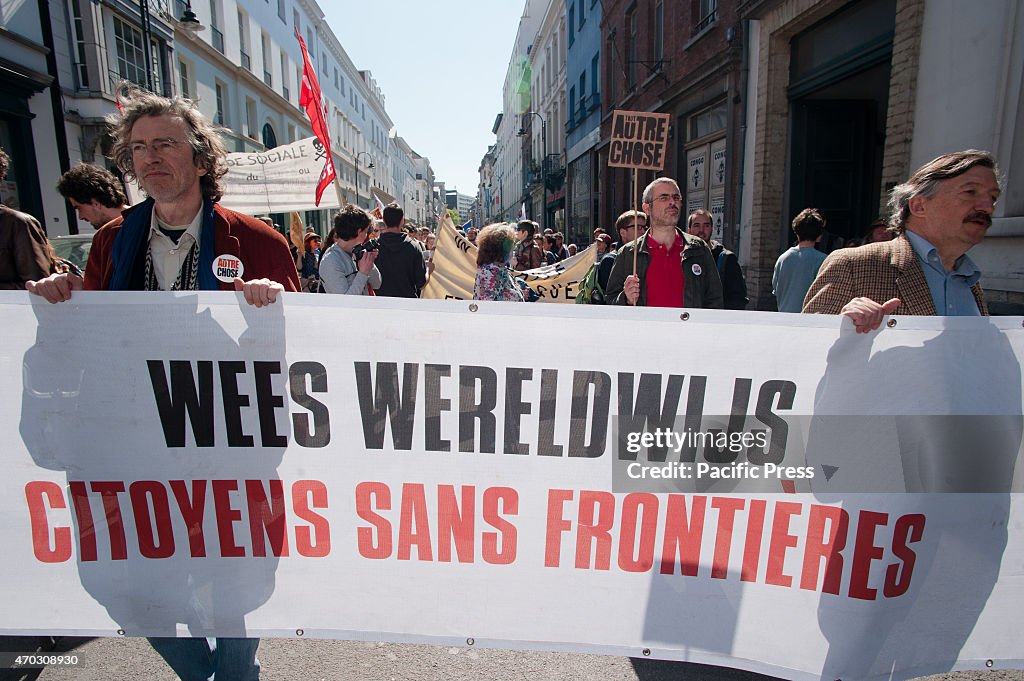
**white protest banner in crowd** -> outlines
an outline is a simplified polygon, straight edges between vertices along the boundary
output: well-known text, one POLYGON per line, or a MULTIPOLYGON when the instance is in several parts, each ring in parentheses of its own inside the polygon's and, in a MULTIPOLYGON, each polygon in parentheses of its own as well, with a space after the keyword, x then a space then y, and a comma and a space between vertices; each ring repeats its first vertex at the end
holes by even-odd
MULTIPOLYGON (((449 217, 439 225, 433 260, 435 268, 422 292, 422 299, 472 299, 477 271, 476 258, 477 247, 457 231, 449 217)), ((553 303, 574 303, 579 283, 595 260, 596 245, 591 246, 564 261, 517 273, 540 296, 536 302, 553 303)))
POLYGON ((690 310, 582 306, 563 307, 283 294, 275 305, 256 310, 231 293, 77 292, 69 303, 50 305, 23 292, 0 292, 0 430, 3 434, 0 526, 6 594, 0 631, 11 635, 304 636, 580 651, 711 663, 794 679, 901 679, 954 669, 1014 667, 1024 660, 1019 611, 1024 600, 1020 366, 1024 350, 1019 318, 898 318, 898 326, 862 336, 840 317, 690 310), (528 338, 543 338, 544 365, 537 366, 537 347, 528 338), (680 350, 714 346, 713 355, 680 350), (353 338, 339 345, 338 328, 353 338))
MULTIPOLYGON (((338 192, 325 192, 318 207, 315 202, 317 183, 324 166, 325 149, 315 136, 260 152, 232 152, 226 156, 227 172, 223 178, 224 193, 219 203, 223 207, 253 216, 304 210, 339 208, 338 192)), ((133 206, 147 197, 137 182, 126 182, 127 197, 133 206)))
POLYGON ((310 137, 260 152, 228 153, 227 158, 228 171, 223 180, 225 188, 220 204, 226 208, 250 215, 261 215, 294 211, 339 208, 337 192, 325 192, 318 207, 315 203, 316 190, 327 152, 315 137, 310 137))

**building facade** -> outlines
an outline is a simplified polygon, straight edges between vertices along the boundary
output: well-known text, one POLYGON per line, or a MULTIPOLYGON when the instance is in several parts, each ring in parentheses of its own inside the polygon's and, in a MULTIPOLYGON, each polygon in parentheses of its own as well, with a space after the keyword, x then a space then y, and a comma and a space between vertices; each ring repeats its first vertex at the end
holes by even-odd
POLYGON ((527 151, 521 135, 524 114, 532 109, 533 67, 531 57, 540 23, 544 18, 550 0, 526 0, 511 53, 502 91, 503 103, 492 130, 496 136, 495 146, 496 168, 494 182, 497 186, 496 205, 496 216, 503 221, 514 221, 531 200, 526 190, 526 174, 529 169, 529 159, 524 159, 527 151))
POLYGON ((1024 13, 1017 4, 990 0, 970 4, 899 0, 742 2, 739 16, 750 37, 744 90, 746 131, 740 219, 748 287, 759 309, 773 309, 770 285, 773 261, 792 240, 788 224, 795 212, 808 205, 820 208, 828 220, 827 251, 862 237, 865 226, 884 212, 888 191, 926 161, 947 152, 970 148, 991 150, 999 161, 1004 190, 986 240, 970 252, 984 274, 981 281, 993 312, 1020 314, 1024 309, 1024 277, 1019 266, 1024 246, 1024 196, 1014 179, 1024 174, 1024 138, 1020 98, 1024 77, 1024 13), (948 48, 953 43, 971 45, 970 54, 948 48))
POLYGON ((565 141, 564 122, 566 118, 566 33, 565 0, 549 0, 543 14, 543 18, 529 53, 531 68, 531 81, 529 109, 520 116, 520 128, 517 133, 523 141, 524 192, 527 197, 528 216, 545 228, 561 231, 565 223, 565 141))
POLYGON ((0 202, 36 216, 49 232, 66 233, 71 214, 54 190, 56 179, 70 164, 66 140, 60 139, 59 133, 63 131, 63 108, 60 101, 61 77, 54 46, 63 27, 58 19, 55 26, 47 3, 5 3, 0 6, 0 106, 0 144, 12 159, 6 181, 0 184, 0 202))
POLYGON ((495 145, 491 145, 483 156, 478 171, 480 178, 477 195, 477 212, 475 218, 475 224, 486 225, 497 221, 497 194, 495 186, 495 175, 497 162, 496 149, 495 145))
POLYGON ((596 148, 600 141, 602 57, 602 35, 601 30, 602 0, 568 0, 566 16, 568 111, 565 123, 567 172, 566 177, 566 240, 583 245, 589 242, 594 228, 598 226, 598 200, 601 184, 596 148))
POLYGON ((735 226, 739 174, 734 159, 741 155, 742 77, 742 32, 738 21, 736 3, 714 0, 678 3, 655 0, 645 3, 633 3, 622 0, 605 0, 600 29, 606 37, 603 65, 602 122, 598 161, 600 221, 606 227, 614 224, 615 216, 640 204, 642 188, 657 176, 670 176, 679 182, 687 213, 702 207, 711 211, 714 218, 714 238, 735 249, 740 236, 735 226), (669 113, 671 119, 664 171, 639 171, 635 186, 632 170, 607 167, 607 147, 611 133, 611 112, 616 109, 669 113))
MULTIPOLYGON (((303 59, 294 33, 302 34, 319 80, 327 108, 336 168, 345 199, 365 207, 375 207, 377 198, 402 200, 408 213, 426 213, 427 197, 416 207, 416 176, 430 176, 429 163, 406 146, 396 144, 384 97, 369 71, 357 69, 326 22, 316 0, 198 0, 190 6, 204 27, 198 31, 183 21, 186 5, 180 0, 149 0, 147 17, 141 14, 140 3, 120 1, 54 0, 42 3, 22 3, 0 7, 3 48, 0 76, 9 85, 0 99, 0 142, 14 151, 15 169, 9 186, 24 207, 44 219, 49 234, 74 233, 80 226, 67 204, 52 189, 61 173, 81 161, 111 167, 105 117, 115 114, 119 85, 125 81, 167 96, 180 95, 195 100, 202 112, 220 126, 229 151, 259 151, 313 135, 305 111, 299 107, 303 59), (33 138, 35 153, 27 153, 33 138)), ((305 221, 322 232, 327 230, 327 211, 307 210, 305 221)), ((286 216, 275 216, 275 221, 287 225, 286 216)))

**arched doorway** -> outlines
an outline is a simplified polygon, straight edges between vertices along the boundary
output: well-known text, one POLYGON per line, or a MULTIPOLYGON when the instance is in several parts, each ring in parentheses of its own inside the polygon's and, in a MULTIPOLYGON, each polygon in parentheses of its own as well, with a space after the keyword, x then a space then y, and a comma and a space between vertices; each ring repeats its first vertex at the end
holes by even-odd
POLYGON ((262 131, 262 142, 267 149, 275 148, 278 145, 275 131, 269 122, 264 124, 262 131))

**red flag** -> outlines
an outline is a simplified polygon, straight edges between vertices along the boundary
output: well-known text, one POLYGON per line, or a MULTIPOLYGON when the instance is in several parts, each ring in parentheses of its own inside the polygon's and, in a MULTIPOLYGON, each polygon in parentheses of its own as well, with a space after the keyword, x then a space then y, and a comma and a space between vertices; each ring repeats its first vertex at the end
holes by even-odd
POLYGON ((315 136, 320 142, 326 152, 326 161, 316 189, 315 205, 319 205, 323 193, 326 188, 336 178, 336 173, 330 143, 330 134, 327 119, 327 110, 322 100, 321 91, 314 69, 310 61, 305 42, 296 29, 295 34, 299 42, 303 58, 303 75, 300 93, 299 105, 305 109, 315 136))

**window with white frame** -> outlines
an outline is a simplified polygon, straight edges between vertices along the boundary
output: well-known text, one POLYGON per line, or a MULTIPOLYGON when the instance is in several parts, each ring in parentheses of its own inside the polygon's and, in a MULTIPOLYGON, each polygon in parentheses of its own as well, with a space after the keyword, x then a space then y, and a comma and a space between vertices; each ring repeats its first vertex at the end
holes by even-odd
POLYGON ((73 15, 74 52, 74 61, 73 65, 77 82, 75 87, 85 89, 89 88, 89 79, 87 57, 88 46, 85 37, 82 10, 82 4, 88 4, 81 0, 73 0, 71 4, 73 15))
POLYGON ((246 118, 247 136, 253 139, 259 139, 256 108, 256 102, 252 99, 246 96, 246 118))
POLYGON ((289 74, 289 62, 287 54, 285 50, 281 48, 280 53, 280 67, 282 83, 282 94, 285 99, 290 101, 289 74))
POLYGON ((693 32, 697 33, 711 25, 717 20, 717 8, 718 0, 697 0, 698 8, 697 20, 694 27, 693 32))
POLYGON ((215 118, 215 123, 222 126, 228 126, 227 107, 226 86, 219 82, 215 82, 216 113, 215 118))
POLYGON ((184 98, 194 99, 195 95, 191 80, 192 76, 192 70, 189 62, 183 59, 179 58, 179 72, 180 96, 184 98))
POLYGON ((242 11, 238 11, 238 16, 239 38, 240 44, 241 64, 244 69, 251 71, 252 69, 249 41, 248 22, 247 16, 242 11))
MULTIPOLYGON (((142 33, 126 22, 116 16, 113 18, 114 24, 115 47, 118 76, 123 79, 144 87, 147 85, 146 78, 146 62, 147 56, 144 48, 142 33)), ((159 90, 157 71, 153 71, 154 89, 159 90)))

